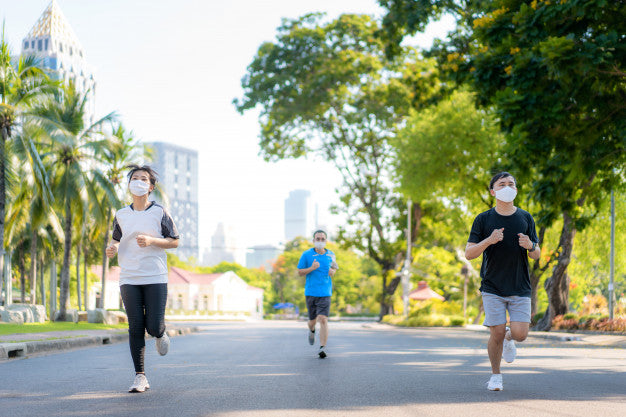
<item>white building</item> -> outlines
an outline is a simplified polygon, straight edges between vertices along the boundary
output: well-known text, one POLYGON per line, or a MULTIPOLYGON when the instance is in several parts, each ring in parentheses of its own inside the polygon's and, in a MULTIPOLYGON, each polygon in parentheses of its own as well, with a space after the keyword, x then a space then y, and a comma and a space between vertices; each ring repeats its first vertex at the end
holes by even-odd
POLYGON ((56 0, 52 0, 25 38, 22 42, 22 55, 33 55, 40 59, 42 66, 50 71, 50 76, 55 79, 62 80, 66 83, 71 80, 75 85, 78 92, 87 93, 86 120, 89 124, 94 123, 95 111, 95 100, 96 84, 93 73, 85 58, 85 51, 61 10, 56 0))
MULTIPOLYGON (((249 285, 232 271, 213 274, 197 274, 174 267, 170 267, 168 277, 168 294, 167 309, 178 314, 192 314, 196 315, 209 314, 244 314, 252 318, 262 318, 264 290, 249 285)), ((119 288, 119 278, 120 268, 116 266, 109 269, 106 285, 105 309, 123 309, 119 288)), ((99 281, 92 286, 89 296, 89 308, 94 308, 102 287, 99 281)), ((100 277, 102 270, 102 266, 92 266, 91 271, 100 277)))

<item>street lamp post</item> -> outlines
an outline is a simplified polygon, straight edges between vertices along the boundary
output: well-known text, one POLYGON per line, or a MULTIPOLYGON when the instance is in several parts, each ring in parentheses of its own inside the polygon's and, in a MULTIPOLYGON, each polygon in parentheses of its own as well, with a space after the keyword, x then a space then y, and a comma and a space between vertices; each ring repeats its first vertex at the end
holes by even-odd
POLYGON ((610 269, 609 294, 609 318, 612 320, 614 317, 614 309, 615 305, 614 300, 615 296, 614 285, 614 272, 615 250, 615 201, 614 192, 612 189, 611 194, 611 236, 610 259, 610 269))
POLYGON ((405 318, 408 318, 409 312, 409 296, 411 253, 412 244, 411 239, 411 219, 412 201, 409 199, 407 203, 407 252, 402 274, 403 298, 404 314, 405 318))

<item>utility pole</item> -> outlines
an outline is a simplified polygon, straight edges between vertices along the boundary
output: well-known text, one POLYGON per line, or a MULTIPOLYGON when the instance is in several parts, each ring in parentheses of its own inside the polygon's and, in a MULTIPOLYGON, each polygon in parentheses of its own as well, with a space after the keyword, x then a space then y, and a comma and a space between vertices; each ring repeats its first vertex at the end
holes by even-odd
POLYGON ((409 311, 409 301, 410 271, 412 246, 411 235, 411 218, 412 202, 410 198, 407 203, 407 252, 404 267, 402 273, 403 295, 404 316, 408 319, 409 311))
POLYGON ((614 286, 615 242, 615 199, 614 192, 612 189, 611 194, 611 235, 610 258, 610 278, 608 290, 609 290, 609 319, 613 320, 614 316, 615 302, 614 304, 615 296, 614 286))

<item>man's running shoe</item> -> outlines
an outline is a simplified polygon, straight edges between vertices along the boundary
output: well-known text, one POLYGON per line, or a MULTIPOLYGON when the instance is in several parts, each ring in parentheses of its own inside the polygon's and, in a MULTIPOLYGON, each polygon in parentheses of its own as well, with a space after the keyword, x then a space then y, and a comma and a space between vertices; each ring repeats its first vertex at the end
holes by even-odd
POLYGON ((502 391, 503 389, 502 376, 501 374, 492 374, 491 378, 490 379, 487 384, 488 389, 492 391, 502 391))
POLYGON ((136 374, 135 378, 133 383, 129 389, 129 392, 135 392, 140 393, 150 388, 148 381, 145 375, 143 374, 136 374))
POLYGON ((515 343, 513 339, 509 340, 506 338, 511 336, 510 329, 507 328, 507 330, 503 344, 503 352, 502 356, 504 360, 508 363, 512 363, 515 359, 516 355, 516 348, 515 343))
POLYGON ((327 355, 325 351, 325 347, 323 346, 322 345, 319 349, 318 354, 321 359, 326 358, 327 355))

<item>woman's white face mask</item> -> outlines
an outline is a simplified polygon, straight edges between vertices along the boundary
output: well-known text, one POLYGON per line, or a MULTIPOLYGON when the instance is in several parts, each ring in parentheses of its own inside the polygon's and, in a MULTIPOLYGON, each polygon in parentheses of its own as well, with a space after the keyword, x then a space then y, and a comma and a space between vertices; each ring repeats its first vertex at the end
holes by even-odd
POLYGON ((139 180, 131 180, 128 187, 131 193, 136 196, 142 196, 148 193, 150 189, 150 184, 144 182, 139 180))
POLYGON ((508 202, 506 203, 512 202, 515 198, 517 194, 516 190, 509 186, 505 186, 505 187, 495 191, 495 198, 503 202, 508 202))

